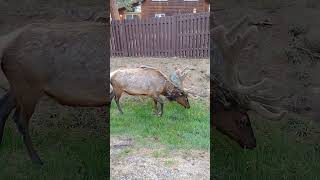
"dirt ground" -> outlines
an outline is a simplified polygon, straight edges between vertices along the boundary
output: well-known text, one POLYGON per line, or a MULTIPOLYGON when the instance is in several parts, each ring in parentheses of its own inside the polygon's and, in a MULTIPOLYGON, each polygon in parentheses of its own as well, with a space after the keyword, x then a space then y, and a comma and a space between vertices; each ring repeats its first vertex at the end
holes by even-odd
POLYGON ((209 102, 210 84, 210 72, 209 59, 194 59, 172 58, 145 58, 147 57, 139 58, 120 57, 122 58, 115 57, 110 58, 110 70, 111 72, 117 69, 122 68, 131 68, 138 67, 142 65, 147 65, 152 66, 158 68, 165 74, 169 76, 172 71, 174 66, 181 68, 188 66, 191 69, 185 82, 185 88, 192 88, 192 93, 194 93, 196 98, 209 102))
MULTIPOLYGON (((174 151, 166 152, 161 148, 143 147, 138 145, 129 137, 112 136, 110 145, 111 149, 110 153, 111 157, 111 179, 117 180, 124 179, 179 179, 192 180, 197 179, 202 180, 206 180, 210 179, 210 160, 209 152, 193 150, 184 152, 180 151, 174 151)), ((146 139, 147 142, 153 143, 151 139, 146 139)))
MULTIPOLYGON (((112 179, 193 179, 210 179, 210 156, 208 151, 192 150, 186 152, 180 151, 174 151, 166 152, 164 156, 156 157, 153 155, 163 149, 151 147, 141 146, 132 139, 128 137, 115 136, 111 136, 111 174, 112 179)), ((119 68, 126 68, 137 67, 141 65, 149 65, 160 69, 164 74, 169 75, 175 65, 182 68, 188 66, 191 70, 189 74, 190 79, 186 83, 186 89, 192 86, 197 98, 209 103, 209 92, 210 88, 209 75, 210 72, 209 59, 192 59, 170 58, 119 58, 113 57, 110 61, 111 72, 119 68)), ((155 143, 150 139, 146 139, 146 142, 155 143)))

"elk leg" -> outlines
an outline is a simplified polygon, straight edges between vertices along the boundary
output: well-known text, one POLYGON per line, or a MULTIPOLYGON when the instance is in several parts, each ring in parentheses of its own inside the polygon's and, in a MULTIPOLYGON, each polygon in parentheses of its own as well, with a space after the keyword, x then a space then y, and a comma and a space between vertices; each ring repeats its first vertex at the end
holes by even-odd
POLYGON ((37 153, 33 146, 31 138, 29 132, 29 122, 32 115, 34 111, 36 103, 26 103, 24 104, 19 104, 16 109, 14 117, 14 120, 21 135, 22 135, 23 141, 27 149, 29 156, 31 159, 33 163, 37 164, 42 165, 43 163, 37 153))
POLYGON ((159 112, 158 108, 157 104, 158 106, 157 101, 157 100, 153 98, 153 103, 154 101, 153 106, 153 111, 155 115, 158 114, 158 110, 159 112))
POLYGON ((114 96, 117 105, 118 111, 119 109, 120 114, 123 114, 123 112, 120 106, 120 103, 119 102, 122 92, 117 91, 115 94, 115 98, 114 96))
POLYGON ((0 146, 2 143, 4 130, 5 124, 9 115, 11 112, 15 107, 16 106, 14 97, 11 93, 10 91, 4 95, 0 100, 0 146))
POLYGON ((163 104, 164 104, 162 100, 158 95, 157 97, 155 97, 156 100, 159 104, 160 102, 160 111, 158 115, 161 117, 163 113, 163 104))

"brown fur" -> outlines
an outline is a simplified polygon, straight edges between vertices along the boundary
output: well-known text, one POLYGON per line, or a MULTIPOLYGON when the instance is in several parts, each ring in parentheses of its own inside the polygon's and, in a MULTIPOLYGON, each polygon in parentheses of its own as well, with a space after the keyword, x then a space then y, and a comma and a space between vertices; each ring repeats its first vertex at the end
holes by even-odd
POLYGON ((141 67, 130 69, 120 69, 115 71, 111 73, 111 83, 114 89, 115 99, 120 113, 123 113, 119 103, 119 100, 123 92, 124 92, 130 95, 139 96, 148 96, 154 99, 154 108, 156 112, 161 116, 163 112, 163 102, 159 95, 166 96, 169 100, 177 102, 186 108, 190 107, 186 93, 173 84, 162 72, 155 68, 148 66, 139 66, 141 67), (160 103, 161 107, 160 112, 157 108, 157 103, 160 103))
POLYGON ((214 103, 214 110, 212 120, 212 124, 216 129, 222 133, 235 141, 243 148, 252 149, 256 147, 256 141, 249 117, 246 111, 241 110, 235 106, 229 107, 231 108, 226 108, 220 103, 214 103))
POLYGON ((95 23, 70 23, 66 24, 31 24, 13 32, 6 36, 0 38, 0 51, 1 67, 10 85, 8 92, 0 101, 0 142, 1 142, 5 123, 8 115, 16 107, 14 119, 21 134, 30 156, 34 163, 43 164, 37 153, 33 147, 29 133, 29 121, 41 96, 45 94, 48 95, 63 105, 74 106, 91 106, 95 107, 107 105, 110 101, 106 91, 108 88, 106 83, 107 65, 106 57, 109 44, 105 42, 108 29, 105 24, 95 23))

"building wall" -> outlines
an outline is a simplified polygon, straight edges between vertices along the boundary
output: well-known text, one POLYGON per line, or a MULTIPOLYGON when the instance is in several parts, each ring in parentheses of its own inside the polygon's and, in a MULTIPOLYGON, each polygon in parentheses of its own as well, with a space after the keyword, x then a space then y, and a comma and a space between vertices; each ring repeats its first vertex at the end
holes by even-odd
POLYGON ((145 0, 142 5, 141 8, 142 14, 142 18, 155 17, 155 14, 160 14, 164 12, 165 16, 170 16, 175 14, 184 13, 193 13, 193 9, 196 8, 196 12, 208 12, 209 10, 209 4, 207 0, 190 1, 178 0, 170 0, 159 2, 160 1, 145 0))

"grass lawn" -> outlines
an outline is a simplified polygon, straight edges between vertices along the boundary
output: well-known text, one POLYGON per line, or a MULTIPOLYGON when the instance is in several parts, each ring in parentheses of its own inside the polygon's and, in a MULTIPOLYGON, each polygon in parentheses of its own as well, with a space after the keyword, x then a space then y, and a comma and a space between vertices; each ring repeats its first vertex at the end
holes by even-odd
POLYGON ((180 149, 178 148, 186 149, 190 148, 197 149, 204 149, 209 150, 210 140, 209 106, 205 102, 193 100, 190 101, 191 109, 186 109, 175 102, 165 102, 163 116, 159 117, 152 114, 152 101, 149 97, 143 101, 135 100, 132 98, 126 98, 119 101, 124 112, 121 116, 114 101, 113 101, 110 113, 111 115, 110 130, 112 135, 128 135, 133 137, 142 143, 144 143, 143 139, 151 137, 157 139, 159 143, 169 148, 180 149))
POLYGON ((107 173, 107 163, 106 141, 105 122, 104 118, 98 118, 94 111, 79 110, 65 111, 63 113, 55 112, 57 116, 50 118, 50 112, 39 114, 35 114, 30 127, 32 128, 31 136, 35 147, 45 164, 41 167, 33 165, 27 154, 26 149, 12 119, 8 119, 5 130, 4 141, 0 148, 0 179, 17 180, 34 180, 45 179, 52 180, 75 179, 95 180, 106 179, 107 173))
POLYGON ((311 129, 301 123, 303 119, 294 118, 286 122, 279 123, 275 123, 265 120, 258 121, 258 116, 254 122, 253 120, 253 126, 257 139, 257 148, 253 150, 243 150, 236 144, 222 134, 218 132, 214 138, 215 143, 213 144, 214 154, 214 165, 212 175, 218 180, 300 180, 304 179, 309 180, 320 180, 320 144, 315 142, 320 138, 314 134, 311 129))

